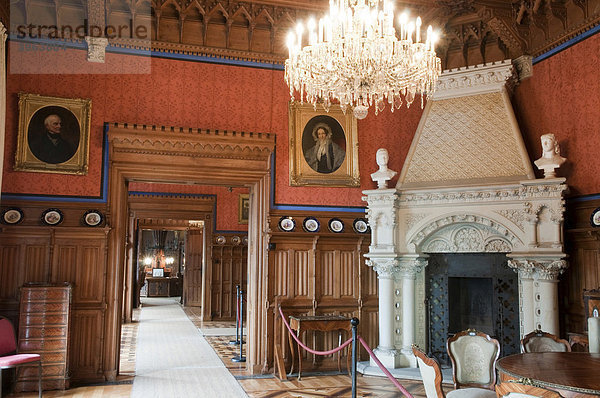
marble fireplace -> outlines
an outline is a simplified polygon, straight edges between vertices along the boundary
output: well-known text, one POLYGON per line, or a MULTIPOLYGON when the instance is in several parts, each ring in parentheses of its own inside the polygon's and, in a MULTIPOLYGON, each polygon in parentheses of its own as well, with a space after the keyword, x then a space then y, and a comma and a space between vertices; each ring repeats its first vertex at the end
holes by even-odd
MULTIPOLYGON (((366 256, 368 265, 377 273, 379 293, 379 340, 376 354, 387 368, 417 367, 410 345, 416 344, 431 351, 441 351, 440 341, 452 330, 448 320, 440 320, 440 314, 432 313, 432 280, 445 274, 445 287, 463 290, 474 287, 474 292, 447 300, 444 305, 458 307, 468 302, 475 312, 462 314, 462 327, 471 322, 496 334, 503 333, 504 352, 510 352, 521 337, 536 328, 559 334, 557 286, 558 277, 566 267, 562 230, 566 186, 564 178, 536 178, 513 112, 509 94, 512 86, 518 82, 514 66, 509 60, 498 63, 447 71, 442 74, 435 96, 427 104, 395 188, 386 188, 364 191, 372 234, 372 243, 366 256), (489 265, 477 257, 497 256, 494 272, 484 275, 489 265), (432 272, 444 257, 453 258, 446 271, 432 272), (511 334, 492 326, 499 322, 512 328, 511 334), (512 310, 514 324, 498 319, 512 310), (504 299, 515 303, 511 308, 497 304, 504 299), (506 278, 505 290, 499 290, 498 278, 506 278), (479 316, 491 312, 488 320, 479 316)), ((393 148, 389 148, 390 157, 394 157, 393 148)))

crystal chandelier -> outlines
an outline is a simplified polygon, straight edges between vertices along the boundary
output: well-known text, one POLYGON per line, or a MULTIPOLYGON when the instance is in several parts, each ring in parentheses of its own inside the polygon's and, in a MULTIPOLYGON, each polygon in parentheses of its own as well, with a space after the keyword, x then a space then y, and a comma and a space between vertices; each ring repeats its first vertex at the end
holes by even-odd
POLYGON ((285 78, 293 100, 295 91, 299 93, 301 103, 305 100, 315 106, 320 102, 327 111, 334 100, 339 102, 344 112, 348 107, 352 107, 355 116, 360 120, 367 116, 369 106, 374 105, 376 114, 384 109, 386 100, 390 105, 392 111, 401 107, 403 96, 408 108, 417 94, 421 94, 421 106, 423 106, 423 94, 428 98, 432 94, 441 71, 441 63, 434 50, 436 38, 430 25, 424 43, 421 36, 421 18, 409 23, 407 14, 399 16, 400 36, 398 40, 394 26, 394 6, 392 0, 330 0, 330 12, 317 23, 312 18, 307 25, 307 40, 303 43, 304 26, 300 24, 288 34, 287 41, 289 56, 285 63, 285 78))

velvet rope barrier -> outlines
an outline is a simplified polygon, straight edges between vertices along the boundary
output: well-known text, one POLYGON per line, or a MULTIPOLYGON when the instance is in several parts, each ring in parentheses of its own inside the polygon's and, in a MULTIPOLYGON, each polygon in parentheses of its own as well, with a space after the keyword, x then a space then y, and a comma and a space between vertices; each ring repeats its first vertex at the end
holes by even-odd
POLYGON ((337 348, 327 351, 319 351, 313 350, 308 347, 302 343, 293 331, 289 325, 280 307, 279 306, 279 311, 282 319, 291 336, 294 338, 298 345, 307 351, 313 354, 318 355, 329 355, 340 351, 352 343, 352 338, 349 339, 337 348))
POLYGON ((357 338, 369 354, 374 361, 379 367, 393 383, 405 396, 409 398, 414 398, 394 377, 379 360, 361 336, 357 336, 357 338))

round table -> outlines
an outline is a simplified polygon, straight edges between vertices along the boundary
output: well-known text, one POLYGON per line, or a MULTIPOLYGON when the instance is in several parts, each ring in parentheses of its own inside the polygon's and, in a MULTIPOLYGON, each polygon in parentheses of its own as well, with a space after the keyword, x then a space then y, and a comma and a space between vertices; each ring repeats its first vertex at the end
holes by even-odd
POLYGON ((588 397, 600 395, 600 354, 596 354, 573 352, 546 352, 544 353, 528 353, 511 355, 498 360, 496 367, 500 374, 500 381, 511 379, 528 378, 542 386, 559 392, 566 397, 588 397))

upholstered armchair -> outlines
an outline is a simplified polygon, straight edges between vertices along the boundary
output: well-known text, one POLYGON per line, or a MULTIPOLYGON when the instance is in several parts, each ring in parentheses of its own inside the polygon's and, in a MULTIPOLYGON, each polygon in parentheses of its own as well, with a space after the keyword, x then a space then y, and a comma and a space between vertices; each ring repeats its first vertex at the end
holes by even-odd
POLYGON ((418 347, 413 344, 413 352, 416 358, 424 386, 427 398, 495 398, 496 394, 492 391, 486 389, 472 388, 468 388, 450 391, 445 395, 442 386, 443 375, 442 375, 439 363, 435 359, 428 356, 418 347))
POLYGON ((527 379, 522 379, 518 380, 511 380, 505 381, 496 386, 496 390, 497 398, 562 398, 562 396, 556 391, 546 389, 539 386, 532 385, 531 381, 527 379))
POLYGON ((521 351, 525 353, 536 352, 571 352, 571 346, 567 340, 561 339, 554 335, 540 330, 536 330, 526 335, 525 335, 521 341, 521 351))
POLYGON ((456 389, 471 387, 486 389, 494 391, 496 380, 495 364, 499 356, 500 348, 499 342, 486 334, 469 328, 468 330, 460 332, 451 337, 447 341, 447 350, 453 365, 453 375, 454 385, 456 389))

